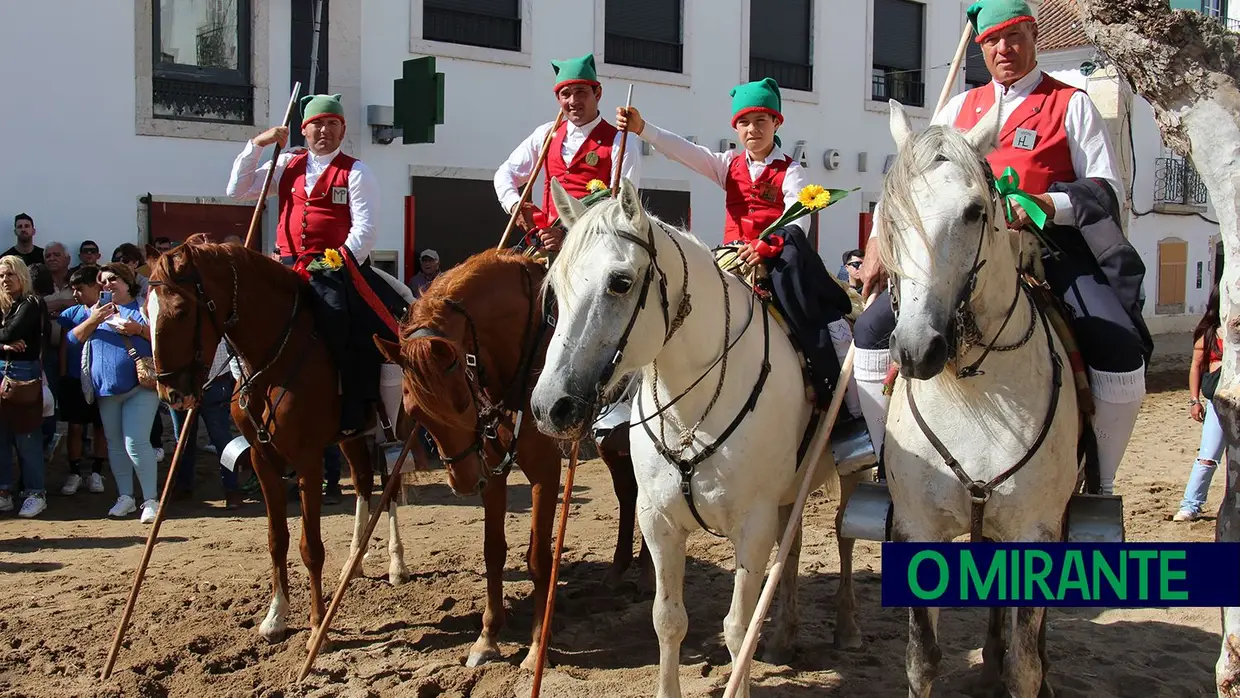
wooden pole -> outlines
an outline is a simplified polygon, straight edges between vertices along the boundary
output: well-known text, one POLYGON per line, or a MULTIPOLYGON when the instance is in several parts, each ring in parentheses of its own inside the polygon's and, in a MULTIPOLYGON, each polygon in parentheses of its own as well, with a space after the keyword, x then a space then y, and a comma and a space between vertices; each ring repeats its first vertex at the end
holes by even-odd
POLYGON ((578 460, 579 442, 575 442, 572 448, 561 508, 557 538, 553 557, 550 581, 543 622, 540 635, 539 652, 537 656, 531 694, 532 698, 539 698, 546 656, 550 639, 558 579, 559 567, 564 544, 567 521, 571 500, 575 470, 578 460))
MULTIPOLYGON (((733 667, 723 698, 735 698, 738 694, 743 680, 752 661, 764 619, 772 603, 792 541, 801 523, 801 519, 819 457, 829 442, 829 438, 852 376, 856 344, 850 347, 842 366, 839 380, 827 413, 825 424, 820 427, 811 445, 803 479, 792 513, 780 542, 776 562, 768 573, 767 579, 750 622, 737 659, 733 667)), ((934 114, 936 114, 945 106, 952 86, 972 33, 972 26, 967 22, 934 114)), ((865 308, 869 307, 877 296, 877 292, 866 299, 865 308)))
POLYGON ((181 430, 166 479, 165 486, 161 495, 155 520, 150 530, 142 557, 134 578, 133 585, 106 661, 102 676, 105 681, 110 677, 113 669, 139 594, 161 526, 166 514, 169 494, 172 490, 175 477, 187 439, 187 434, 192 430, 188 427, 197 419, 198 407, 189 410, 181 430))
POLYGON ((367 545, 381 515, 387 508, 402 480, 403 465, 409 454, 414 440, 418 438, 418 425, 415 423, 389 475, 377 508, 370 515, 365 532, 361 538, 362 544, 351 556, 347 575, 337 588, 324 617, 317 629, 313 630, 308 655, 299 672, 297 682, 304 680, 310 671, 330 627, 331 622, 339 607, 350 583, 366 551, 367 545))
MULTIPOLYGON (((616 162, 616 167, 610 187, 612 196, 617 197, 620 186, 621 174, 626 150, 628 130, 627 120, 625 127, 621 132, 623 137, 620 142, 619 153, 616 162)), ((627 117, 627 111, 632 104, 633 84, 629 84, 625 108, 627 117)))
POLYGON ((522 208, 528 201, 539 173, 542 169, 547 156, 550 144, 564 117, 564 111, 560 110, 550 130, 545 137, 538 159, 528 181, 523 189, 521 199, 514 207, 505 230, 496 249, 501 251, 505 246, 522 208))
MULTIPOLYGON (((277 142, 275 146, 270 167, 267 172, 263 187, 256 203, 255 208, 244 245, 247 248, 252 249, 252 243, 256 232, 258 228, 275 171, 281 149, 281 145, 277 142)), ((296 82, 292 91, 283 121, 281 126, 288 127, 301 87, 301 82, 296 82)))

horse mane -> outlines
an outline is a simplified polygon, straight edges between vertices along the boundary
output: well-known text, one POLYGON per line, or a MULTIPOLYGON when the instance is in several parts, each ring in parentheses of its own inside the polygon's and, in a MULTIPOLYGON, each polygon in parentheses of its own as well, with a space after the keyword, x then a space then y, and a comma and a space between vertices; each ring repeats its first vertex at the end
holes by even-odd
MULTIPOLYGON (((934 125, 908 139, 900 150, 891 169, 884 180, 881 198, 876 211, 876 217, 883 233, 878 236, 877 252, 881 264, 888 270, 900 274, 899 259, 907 254, 907 245, 902 236, 891 234, 903 224, 910 225, 928 246, 924 223, 911 192, 914 182, 945 160, 959 167, 965 174, 970 188, 976 188, 984 194, 988 191, 988 166, 961 132, 950 126, 934 125)), ((988 209, 993 207, 993 200, 986 195, 988 209)), ((933 269, 927 269, 925 273, 933 275, 933 269)), ((931 255, 931 267, 935 261, 931 255)))
MULTIPOLYGON (((441 329, 456 312, 449 306, 449 300, 466 305, 482 291, 488 291, 501 271, 508 268, 516 274, 521 267, 528 267, 535 280, 542 266, 532 258, 506 251, 491 249, 472 256, 462 263, 440 274, 411 308, 401 327, 401 352, 407 364, 408 385, 413 398, 425 409, 435 408, 436 417, 449 426, 465 429, 474 428, 460 413, 442 403, 453 390, 452 375, 443 369, 454 357, 461 371, 464 367, 464 355, 450 340, 436 337, 412 337, 416 331, 423 328, 441 329)), ((540 287, 534 286, 536 294, 540 287)))
MULTIPOLYGON (((592 205, 574 224, 571 231, 565 237, 558 255, 543 283, 544 292, 553 286, 559 289, 561 294, 571 294, 572 289, 571 270, 578 268, 599 246, 608 245, 612 251, 619 252, 622 239, 617 233, 623 231, 645 240, 645 231, 633 230, 618 198, 608 198, 592 205)), ((660 228, 669 236, 678 235, 682 243, 700 247, 704 252, 709 253, 709 248, 695 236, 662 220, 643 208, 643 213, 650 225, 660 228)))
POLYGON ((227 263, 235 263, 239 277, 244 276, 267 279, 279 289, 291 292, 300 292, 302 280, 295 272, 267 256, 240 245, 214 243, 204 234, 197 234, 190 237, 182 244, 153 260, 150 266, 152 280, 157 281, 176 291, 186 293, 193 290, 184 287, 182 273, 187 265, 192 264, 196 267, 207 267, 227 263))

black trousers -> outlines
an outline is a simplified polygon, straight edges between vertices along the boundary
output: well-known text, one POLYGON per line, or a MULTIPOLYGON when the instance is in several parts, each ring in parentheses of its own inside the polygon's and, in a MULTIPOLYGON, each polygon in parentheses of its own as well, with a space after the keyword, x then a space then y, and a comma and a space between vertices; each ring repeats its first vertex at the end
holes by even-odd
MULTIPOLYGON (((375 334, 394 342, 399 340, 378 317, 355 287, 346 265, 338 269, 312 272, 309 283, 312 294, 311 309, 315 319, 316 329, 326 344, 338 371, 341 385, 341 431, 353 431, 365 429, 370 406, 380 401, 379 386, 382 357, 373 341, 375 334)), ((363 278, 380 301, 399 320, 405 315, 404 301, 372 271, 368 261, 358 266, 363 278)), ((297 259, 293 257, 284 257, 280 260, 287 266, 292 266, 297 259)))
POLYGON ((811 378, 818 401, 824 405, 829 403, 841 369, 827 325, 844 317, 851 309, 851 303, 846 293, 831 276, 817 252, 800 229, 794 226, 783 230, 785 243, 780 255, 767 261, 768 273, 776 300, 796 339, 808 359, 811 378))
MULTIPOLYGON (((1053 292, 1065 302, 1074 315, 1069 319, 1085 364, 1095 370, 1120 373, 1135 371, 1142 367, 1144 360, 1141 336, 1090 254, 1067 248, 1057 259, 1045 254, 1043 259, 1047 281, 1053 292)), ((865 350, 888 349, 891 335, 896 323, 888 291, 884 291, 857 320, 853 329, 855 347, 865 350)))

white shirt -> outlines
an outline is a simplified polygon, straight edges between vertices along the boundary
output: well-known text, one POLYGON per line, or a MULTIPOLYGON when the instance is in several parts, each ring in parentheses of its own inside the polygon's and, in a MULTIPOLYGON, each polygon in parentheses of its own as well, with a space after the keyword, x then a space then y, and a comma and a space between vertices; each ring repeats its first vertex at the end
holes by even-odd
MULTIPOLYGON (((379 200, 379 187, 375 176, 364 163, 357 160, 348 175, 348 194, 351 217, 351 228, 345 243, 359 264, 364 263, 377 241, 376 221, 373 211, 377 209, 379 200)), ((243 151, 234 161, 226 191, 227 196, 239 200, 255 200, 260 196, 265 176, 271 165, 270 161, 259 165, 263 150, 248 140, 243 151)), ((319 156, 307 151, 305 190, 308 195, 326 168, 340 151, 319 156)), ((277 195, 279 181, 286 166, 297 153, 280 154, 269 196, 277 195)))
MULTIPOLYGON (((640 137, 665 156, 699 173, 718 184, 721 188, 725 188, 731 163, 738 154, 733 151, 719 153, 655 126, 647 121, 640 137)), ((808 183, 805 171, 794 159, 789 165, 784 176, 782 190, 784 198, 784 211, 797 201, 798 194, 808 183)), ((756 181, 768 165, 786 157, 778 147, 774 147, 771 152, 764 160, 756 161, 745 151, 745 157, 751 179, 756 181)), ((790 223, 807 233, 806 217, 790 223)))
MULTIPOLYGON (((513 207, 521 200, 521 187, 530 179, 546 138, 555 122, 548 122, 536 128, 530 136, 514 149, 508 158, 496 171, 493 182, 497 198, 505 211, 511 214, 513 207)), ((612 155, 612 181, 619 165, 622 176, 638 186, 640 182, 641 158, 640 144, 637 138, 630 132, 625 148, 623 163, 618 162, 621 139, 626 135, 622 132, 618 132, 613 142, 612 155)), ((601 113, 593 120, 580 128, 565 119, 566 132, 560 154, 566 164, 570 163, 591 132, 602 120, 601 113)))
MULTIPOLYGON (((1118 200, 1123 202, 1125 194, 1117 170, 1103 119, 1086 93, 1078 91, 1070 98, 1065 117, 1065 128, 1075 174, 1078 179, 1097 178, 1105 180, 1111 185, 1118 200)), ((1007 88, 992 80, 997 103, 1002 100, 1001 120, 1005 122, 1041 82, 1044 73, 1036 66, 1030 73, 1007 88)), ((1065 192, 1049 193, 1055 208, 1054 223, 1058 225, 1075 225, 1075 217, 1071 200, 1065 192)), ((952 98, 932 121, 933 125, 950 125, 955 123, 968 93, 962 93, 952 98)), ((1046 192, 1028 192, 1032 194, 1041 194, 1046 192)))

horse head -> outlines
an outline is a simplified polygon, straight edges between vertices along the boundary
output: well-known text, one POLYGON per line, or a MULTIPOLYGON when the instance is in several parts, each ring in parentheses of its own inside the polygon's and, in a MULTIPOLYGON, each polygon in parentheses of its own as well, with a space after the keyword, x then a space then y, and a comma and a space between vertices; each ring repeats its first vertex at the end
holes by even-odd
POLYGON ((962 133, 950 126, 932 126, 919 134, 913 134, 908 115, 897 101, 891 100, 890 127, 899 155, 885 179, 876 218, 880 229, 878 254, 891 276, 891 293, 898 320, 890 342, 892 358, 906 378, 926 380, 938 375, 957 352, 957 311, 973 297, 979 265, 989 258, 995 266, 994 243, 1004 238, 990 234, 995 228, 995 204, 993 178, 984 157, 996 147, 999 128, 999 107, 992 108, 969 132, 962 133))
POLYGON ((657 248, 668 235, 653 233, 659 223, 645 212, 635 186, 625 178, 621 184, 618 197, 601 201, 588 208, 568 194, 557 181, 551 180, 552 196, 559 216, 569 229, 559 255, 551 267, 545 284, 553 291, 558 308, 558 317, 544 367, 532 394, 531 407, 540 431, 557 438, 575 438, 588 425, 601 398, 618 386, 626 375, 655 360, 668 333, 666 279, 657 262, 657 248), (655 303, 662 304, 664 315, 655 310, 655 303))

